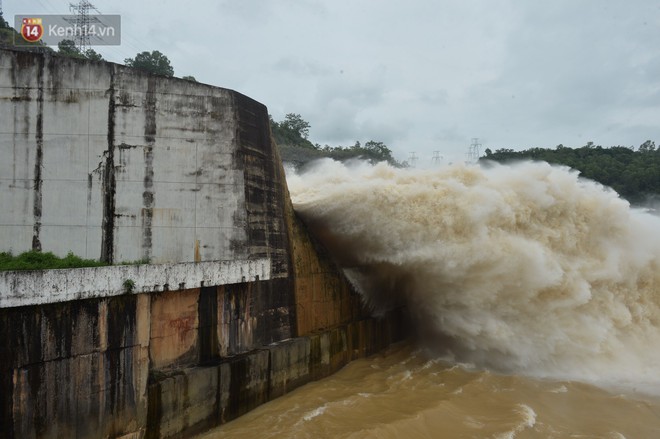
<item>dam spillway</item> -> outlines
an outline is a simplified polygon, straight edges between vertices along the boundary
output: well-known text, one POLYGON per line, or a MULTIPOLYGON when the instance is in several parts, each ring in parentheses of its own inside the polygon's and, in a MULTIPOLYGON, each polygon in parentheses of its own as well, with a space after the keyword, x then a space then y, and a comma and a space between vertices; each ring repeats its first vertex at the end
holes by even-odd
POLYGON ((378 351, 405 336, 405 318, 398 308, 377 319, 370 316, 359 295, 293 211, 276 145, 272 142, 266 106, 234 91, 179 79, 155 76, 116 64, 0 49, 0 251, 44 250, 113 262, 147 260, 149 264, 0 273, 0 411, 3 434, 11 438, 153 438, 184 437, 230 420, 309 381, 329 375, 353 359, 378 351))

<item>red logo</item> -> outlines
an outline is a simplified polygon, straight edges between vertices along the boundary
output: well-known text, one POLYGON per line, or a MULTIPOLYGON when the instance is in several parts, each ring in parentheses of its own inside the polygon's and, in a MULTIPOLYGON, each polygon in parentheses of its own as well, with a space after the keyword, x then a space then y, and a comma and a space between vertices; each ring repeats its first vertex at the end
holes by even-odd
POLYGON ((43 36, 44 31, 41 18, 23 18, 22 23, 21 30, 21 34, 24 40, 28 42, 33 43, 40 41, 43 36))

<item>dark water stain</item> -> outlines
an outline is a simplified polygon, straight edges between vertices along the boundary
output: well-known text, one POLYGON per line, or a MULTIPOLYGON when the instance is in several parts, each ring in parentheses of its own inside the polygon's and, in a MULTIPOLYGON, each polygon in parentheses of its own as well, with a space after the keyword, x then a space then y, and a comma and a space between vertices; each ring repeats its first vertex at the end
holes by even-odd
POLYGON ((109 396, 106 401, 106 412, 118 414, 128 410, 134 410, 136 406, 134 380, 133 374, 134 366, 137 360, 134 356, 134 349, 131 348, 137 344, 136 332, 137 295, 125 295, 108 299, 107 330, 107 337, 108 345, 105 353, 106 361, 106 385, 109 392, 109 396))
POLYGON ((112 263, 114 256, 114 234, 116 182, 115 175, 114 157, 115 141, 115 114, 116 110, 115 101, 115 72, 111 66, 110 75, 110 86, 106 93, 108 97, 107 147, 107 149, 104 153, 105 163, 103 169, 102 185, 103 203, 102 236, 100 259, 105 262, 112 263))
POLYGON ((144 159, 145 167, 144 171, 143 188, 142 231, 142 257, 146 259, 150 259, 152 254, 153 242, 153 234, 152 229, 153 217, 153 213, 155 202, 154 179, 154 166, 153 168, 155 140, 157 131, 156 116, 156 108, 157 100, 155 91, 157 78, 150 76, 148 79, 145 106, 144 140, 146 144, 144 148, 144 159))
POLYGON ((43 159, 43 118, 44 106, 43 102, 44 96, 44 56, 38 57, 37 82, 37 107, 36 130, 35 138, 36 144, 36 151, 33 186, 34 193, 33 208, 33 227, 32 250, 41 251, 42 248, 40 239, 43 199, 42 187, 43 183, 42 177, 43 159))
POLYGON ((148 394, 147 421, 145 439, 157 439, 161 437, 160 428, 162 421, 162 391, 160 382, 149 384, 147 392, 148 394))
POLYGON ((222 367, 229 367, 229 385, 221 384, 221 388, 228 388, 229 397, 226 406, 221 408, 223 423, 236 418, 268 401, 270 383, 269 378, 270 358, 269 351, 257 350, 245 355, 238 356, 228 360, 222 367))
POLYGON ((201 287, 198 305, 198 310, 199 322, 198 326, 199 354, 199 364, 206 364, 217 359, 219 356, 217 331, 218 321, 218 310, 217 289, 216 285, 211 287, 201 287))

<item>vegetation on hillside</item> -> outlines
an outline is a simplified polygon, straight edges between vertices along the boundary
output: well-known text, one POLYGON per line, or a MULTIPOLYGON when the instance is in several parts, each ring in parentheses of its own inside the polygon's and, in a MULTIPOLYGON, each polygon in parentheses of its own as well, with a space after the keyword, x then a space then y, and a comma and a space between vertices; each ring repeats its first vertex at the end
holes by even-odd
POLYGON ((0 14, 0 46, 7 46, 13 44, 14 38, 15 33, 12 27, 5 21, 3 16, 0 14))
MULTIPOLYGON (((0 15, 0 46, 11 47, 12 49, 54 53, 53 49, 46 45, 41 41, 34 43, 28 43, 22 40, 22 38, 8 22, 0 15), (15 45, 15 39, 21 41, 21 45, 15 45)), ((95 60, 103 60, 102 56, 92 49, 88 49, 83 53, 75 46, 75 42, 71 40, 63 40, 58 45, 58 49, 57 54, 76 58, 95 60)))
POLYGON ((393 158, 391 150, 383 142, 370 140, 363 145, 357 140, 354 145, 348 147, 338 146, 332 147, 328 145, 322 146, 317 143, 315 144, 308 140, 311 125, 302 118, 300 114, 288 113, 283 121, 277 122, 270 116, 271 130, 275 141, 279 148, 282 160, 299 167, 313 160, 327 157, 340 161, 344 161, 359 158, 374 163, 385 161, 394 166, 406 166, 393 158))
POLYGON ((34 43, 23 42, 20 46, 14 45, 15 39, 22 41, 21 35, 17 32, 14 29, 4 18, 0 13, 0 47, 10 47, 17 50, 23 50, 42 52, 52 52, 52 49, 46 45, 41 41, 34 43))
POLYGON ((612 188, 622 196, 634 203, 639 203, 655 197, 660 197, 660 151, 652 140, 647 140, 637 149, 621 146, 603 147, 590 142, 579 148, 566 147, 560 144, 555 149, 539 148, 532 148, 521 151, 515 151, 511 149, 499 149, 493 152, 489 149, 485 149, 485 156, 479 160, 491 160, 501 162, 507 162, 519 160, 536 160, 568 166, 579 171, 581 176, 598 182, 612 188))

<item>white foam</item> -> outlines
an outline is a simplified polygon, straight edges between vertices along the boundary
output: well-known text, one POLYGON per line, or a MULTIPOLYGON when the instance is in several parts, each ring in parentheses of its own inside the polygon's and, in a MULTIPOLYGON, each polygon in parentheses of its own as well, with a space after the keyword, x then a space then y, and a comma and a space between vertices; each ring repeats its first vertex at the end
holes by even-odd
POLYGON ((562 385, 557 388, 549 390, 549 392, 554 393, 565 393, 569 391, 565 385, 562 385))
POLYGON ((530 407, 524 404, 518 404, 515 411, 517 414, 522 415, 522 419, 520 423, 515 426, 512 430, 496 435, 496 439, 511 439, 515 438, 516 434, 521 432, 526 429, 533 428, 536 423, 536 418, 537 416, 534 410, 530 407))
POLYGON ((302 419, 305 421, 309 421, 315 418, 324 414, 327 409, 327 404, 323 404, 325 405, 318 407, 315 409, 305 414, 302 419))

